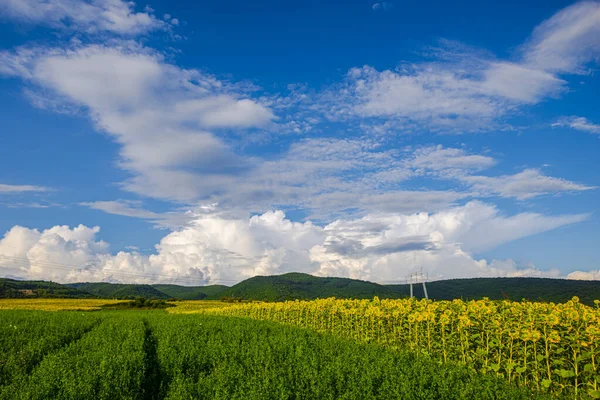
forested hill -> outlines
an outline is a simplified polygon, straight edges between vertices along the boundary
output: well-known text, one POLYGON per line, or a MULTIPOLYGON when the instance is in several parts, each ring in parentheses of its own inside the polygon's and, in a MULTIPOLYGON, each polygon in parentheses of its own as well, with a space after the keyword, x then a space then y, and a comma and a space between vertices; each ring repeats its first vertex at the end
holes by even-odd
MULTIPOLYGON (((555 302, 555 303, 568 301, 574 296, 578 297, 583 304, 594 305, 593 300, 600 299, 600 281, 583 281, 560 279, 538 278, 471 278, 469 279, 455 279, 430 282, 426 284, 428 292, 430 298, 437 300, 468 299, 481 299, 485 297, 496 300, 509 299, 518 301, 524 299, 535 301, 555 302)), ((397 293, 404 296, 409 296, 409 285, 388 285, 397 293)), ((414 295, 421 298, 423 294, 422 285, 413 285, 414 295)))
MULTIPOLYGON (((223 298, 251 300, 282 301, 287 300, 325 298, 329 297, 362 299, 376 297, 383 298, 401 298, 409 296, 409 285, 382 285, 372 282, 343 278, 333 278, 317 277, 300 273, 289 273, 282 275, 252 277, 231 287, 221 285, 199 286, 119 284, 111 283, 77 283, 64 285, 46 281, 23 281, 8 279, 0 279, 0 297, 60 297, 83 298, 90 297, 128 299, 139 297, 162 299, 172 298, 190 300, 198 299, 217 300, 223 298)), ((537 278, 474 278, 437 281, 427 283, 429 297, 436 300, 469 299, 479 299, 486 297, 493 299, 501 299, 564 302, 577 295, 584 304, 593 305, 593 299, 600 299, 600 281, 583 281, 537 278)), ((414 295, 419 298, 423 297, 422 285, 414 285, 414 295)))
POLYGON ((154 288, 166 294, 171 298, 175 298, 185 300, 217 299, 220 298, 220 293, 229 288, 223 285, 193 286, 167 285, 158 284, 160 285, 153 285, 154 288))
POLYGON ((132 298, 139 297, 161 299, 167 299, 171 297, 167 294, 158 290, 150 285, 125 284, 107 283, 77 283, 73 284, 67 284, 79 290, 90 293, 99 298, 116 298, 120 299, 125 298, 132 298))
POLYGON ((311 299, 333 297, 363 299, 377 296, 381 298, 395 298, 402 297, 397 291, 396 287, 380 285, 372 282, 343 278, 318 277, 301 273, 288 273, 288 274, 268 276, 256 276, 241 282, 222 292, 221 296, 254 300, 279 301, 301 299, 311 299))
POLYGON ((95 297, 94 295, 70 286, 46 281, 25 281, 0 278, 0 298, 42 297, 65 298, 91 298, 95 297))
POLYGON ((32 298, 36 297, 59 298, 96 298, 119 299, 133 299, 139 297, 151 299, 171 299, 198 300, 208 298, 219 299, 219 293, 228 287, 220 285, 214 285, 195 287, 172 285, 123 284, 100 282, 64 284, 44 281, 26 281, 0 278, 0 298, 32 298))
MULTIPOLYGON (((600 299, 600 281, 583 281, 537 278, 473 278, 471 279, 458 279, 430 282, 426 284, 430 298, 438 300, 467 299, 479 299, 486 297, 499 300, 503 299, 563 302, 577 295, 584 304, 593 305, 593 299, 600 299)), ((331 297, 344 298, 371 298, 376 295, 380 298, 398 298, 409 297, 410 293, 409 285, 380 285, 372 282, 341 278, 325 278, 296 273, 274 276, 259 276, 248 279, 224 291, 219 295, 252 300, 282 301, 294 299, 310 299, 331 297)), ((421 284, 413 286, 414 295, 420 299, 424 296, 421 284)))

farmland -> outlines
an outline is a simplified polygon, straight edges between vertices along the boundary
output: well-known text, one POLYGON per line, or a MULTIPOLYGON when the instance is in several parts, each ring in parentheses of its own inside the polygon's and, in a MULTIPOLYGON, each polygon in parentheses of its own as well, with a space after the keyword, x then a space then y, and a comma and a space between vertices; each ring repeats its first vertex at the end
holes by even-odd
POLYGON ((39 310, 23 310, 24 305, 16 300, 0 300, 0 399, 119 399, 377 399, 510 399, 549 398, 584 399, 597 398, 600 321, 600 309, 580 304, 576 299, 563 304, 498 301, 438 302, 411 300, 375 300, 324 300, 275 303, 231 303, 216 301, 182 301, 165 310, 136 310, 109 311, 103 304, 116 304, 105 300, 84 300, 85 308, 76 308, 76 300, 40 299, 29 305, 39 310), (88 309, 97 311, 63 311, 88 309))
POLYGON ((399 300, 375 300, 341 300, 331 299, 277 303, 248 304, 203 311, 216 314, 247 317, 260 320, 269 320, 291 325, 305 327, 361 342, 381 344, 389 348, 408 349, 428 356, 444 364, 457 363, 469 367, 474 373, 493 374, 523 387, 534 387, 537 391, 576 396, 584 394, 600 398, 598 364, 600 360, 600 312, 598 300, 595 308, 582 305, 576 297, 564 304, 481 300, 464 302, 460 300, 435 302, 411 299, 399 300))

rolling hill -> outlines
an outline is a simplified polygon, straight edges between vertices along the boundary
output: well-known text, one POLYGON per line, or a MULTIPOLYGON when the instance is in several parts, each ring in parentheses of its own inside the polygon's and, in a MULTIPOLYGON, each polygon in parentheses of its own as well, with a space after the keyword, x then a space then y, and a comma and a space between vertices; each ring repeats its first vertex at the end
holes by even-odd
MULTIPOLYGON (((469 279, 455 279, 430 282, 426 284, 429 297, 436 300, 450 300, 459 298, 466 299, 479 299, 486 297, 496 300, 508 299, 513 300, 520 300, 525 299, 533 301, 558 302, 564 302, 577 295, 583 304, 593 305, 593 299, 600 299, 600 281, 581 281, 560 279, 538 278, 471 278, 469 279)), ((409 296, 409 285, 388 285, 397 293, 403 296, 409 296)), ((423 290, 421 285, 414 285, 414 293, 416 297, 423 297, 423 290)))
POLYGON ((288 273, 283 275, 265 276, 256 276, 243 281, 220 293, 220 297, 232 297, 253 300, 282 301, 287 300, 325 298, 329 297, 362 299, 377 296, 381 298, 395 298, 400 297, 394 288, 388 287, 371 282, 344 278, 324 278, 301 273, 288 273))
MULTIPOLYGON (((469 279, 456 279, 430 282, 426 284, 430 298, 435 300, 470 299, 479 299, 486 297, 496 300, 504 299, 555 302, 564 302, 577 295, 583 304, 593 305, 593 299, 600 299, 600 281, 582 281, 541 278, 471 278, 469 279)), ((331 297, 346 298, 371 298, 376 295, 380 298, 398 298, 409 297, 410 293, 409 285, 381 285, 371 282, 342 278, 324 278, 298 273, 292 273, 276 276, 258 276, 243 281, 220 293, 221 297, 227 296, 249 300, 281 301, 295 299, 310 299, 331 297)), ((422 285, 414 285, 414 295, 418 298, 424 297, 422 285)))
MULTIPOLYGON (((42 281, 23 281, 8 279, 0 279, 0 297, 37 297, 106 298, 129 299, 140 297, 159 299, 174 298, 188 300, 202 299, 215 300, 226 298, 267 301, 279 301, 299 299, 305 300, 330 297, 363 299, 377 296, 381 298, 401 298, 409 296, 409 285, 383 285, 371 282, 344 278, 318 277, 300 273, 290 273, 281 275, 252 277, 231 287, 221 285, 199 286, 118 284, 112 283, 76 283, 64 285, 42 281)), ((486 297, 493 299, 501 299, 564 302, 575 296, 579 297, 583 304, 593 305, 593 299, 600 299, 600 281, 581 281, 539 278, 472 278, 437 281, 427 283, 429 297, 436 300, 469 299, 479 299, 486 297)), ((415 285, 414 293, 417 298, 423 298, 422 285, 415 285)))
POLYGON ((124 284, 97 282, 92 282, 90 283, 75 283, 66 285, 101 298, 132 299, 139 297, 159 299, 169 299, 171 296, 156 289, 150 285, 124 284))
POLYGON ((151 286, 170 297, 185 300, 199 300, 209 298, 219 298, 220 293, 229 288, 229 287, 222 285, 213 285, 192 287, 188 286, 159 284, 151 286))
POLYGON ((95 296, 91 294, 73 287, 52 282, 44 281, 25 281, 0 278, 0 298, 16 298, 39 297, 66 298, 90 298, 95 296))

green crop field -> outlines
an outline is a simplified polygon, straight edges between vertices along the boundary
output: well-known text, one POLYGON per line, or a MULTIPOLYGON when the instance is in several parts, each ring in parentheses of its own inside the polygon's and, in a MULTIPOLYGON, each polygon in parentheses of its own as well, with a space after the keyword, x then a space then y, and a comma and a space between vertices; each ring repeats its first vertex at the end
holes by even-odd
POLYGON ((169 314, 163 311, 61 311, 3 310, 0 314, 0 399, 293 399, 530 399, 533 393, 526 388, 518 388, 495 376, 475 374, 465 367, 451 364, 441 365, 426 357, 408 352, 391 350, 376 344, 363 344, 302 328, 286 326, 273 322, 223 316, 196 314, 169 314))

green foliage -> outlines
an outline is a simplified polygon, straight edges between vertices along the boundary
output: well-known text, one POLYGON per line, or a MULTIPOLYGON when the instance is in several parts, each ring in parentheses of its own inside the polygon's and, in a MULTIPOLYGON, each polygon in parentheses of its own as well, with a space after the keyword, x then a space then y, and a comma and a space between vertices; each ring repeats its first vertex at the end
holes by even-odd
POLYGON ((35 298, 89 298, 93 297, 93 295, 69 286, 45 281, 23 281, 0 278, 0 298, 26 298, 30 297, 35 298))
MULTIPOLYGON (((131 318, 123 316, 110 315, 105 317, 102 323, 79 339, 60 349, 46 356, 30 374, 13 380, 12 384, 2 387, 0 391, 0 399, 142 399, 144 394, 144 380, 149 366, 144 362, 146 358, 145 345, 147 329, 141 317, 131 318)), ((64 320, 66 312, 59 312, 52 314, 59 320, 64 320)))
POLYGON ((218 297, 220 293, 229 288, 223 285, 213 285, 192 287, 190 286, 168 285, 158 285, 153 285, 154 288, 164 293, 173 298, 184 300, 199 300, 218 297))
MULTIPOLYGON (((375 344, 361 344, 306 330, 263 321, 204 315, 177 315, 140 311, 134 313, 112 312, 85 313, 26 311, 11 312, 1 311, 0 318, 6 326, 28 320, 33 326, 36 317, 40 322, 39 333, 46 326, 59 326, 84 315, 102 323, 49 352, 28 371, 0 383, 0 399, 232 399, 512 399, 530 399, 534 396, 526 390, 511 386, 495 376, 474 374, 465 367, 456 365, 441 365, 425 357, 406 352, 393 351, 375 344)), ((18 348, 28 341, 2 330, 3 349, 18 348)), ((57 334, 55 330, 49 330, 48 337, 57 334)))
POLYGON ((477 375, 458 365, 443 366, 410 353, 391 351, 376 345, 363 345, 302 329, 287 327, 272 323, 242 319, 196 315, 183 315, 178 318, 158 315, 150 321, 157 343, 157 354, 162 376, 158 397, 171 399, 373 399, 531 399, 531 393, 508 385, 496 377, 477 375))
MULTIPOLYGON (((334 297, 341 299, 370 299, 374 297, 394 299, 410 297, 409 285, 381 285, 371 282, 342 278, 329 278, 315 277, 307 274, 291 273, 277 276, 259 276, 248 279, 220 293, 219 297, 231 296, 251 300, 267 301, 306 300, 334 297)), ((519 301, 525 298, 532 301, 565 302, 578 295, 582 304, 593 305, 593 300, 600 296, 600 281, 581 281, 558 279, 532 278, 474 278, 437 281, 427 283, 429 297, 436 300, 469 299, 479 300, 485 297, 496 300, 509 299, 519 301)), ((422 285, 414 285, 414 293, 416 297, 424 297, 422 285)))
POLYGON ((343 298, 358 298, 363 299, 372 298, 376 295, 380 297, 395 298, 399 296, 395 291, 385 286, 370 282, 343 278, 323 278, 300 273, 289 273, 275 276, 257 276, 246 280, 220 293, 220 297, 233 297, 251 300, 281 301, 298 299, 305 300, 330 297, 343 298))
MULTIPOLYGON (((479 300, 485 297, 494 300, 500 300, 509 299, 515 301, 527 300, 534 301, 562 303, 566 302, 576 295, 582 304, 594 306, 594 299, 600 298, 600 281, 583 281, 559 279, 537 278, 472 278, 470 279, 457 279, 438 281, 427 283, 427 287, 430 298, 437 300, 470 299, 479 300)), ((401 296, 409 297, 409 285, 388 285, 401 296)), ((414 294, 418 297, 423 297, 422 285, 414 285, 414 294)))
POLYGON ((52 313, 24 311, 2 311, 0 315, 0 370, 0 386, 11 384, 14 379, 28 375, 39 362, 48 354, 78 339, 85 333, 89 331, 100 322, 99 316, 88 313, 67 313, 58 318, 52 313))
POLYGON ((165 300, 151 299, 146 299, 142 297, 139 297, 134 300, 126 302, 121 302, 114 304, 109 304, 102 306, 103 309, 108 310, 115 310, 138 309, 163 309, 171 307, 174 307, 174 305, 166 302, 165 300))
POLYGON ((138 297, 142 297, 152 299, 167 299, 173 297, 160 291, 149 285, 125 284, 119 284, 100 282, 94 283, 79 283, 71 284, 69 285, 76 288, 79 290, 90 293, 95 296, 103 298, 126 299, 133 300, 138 297))
MULTIPOLYGON (((262 301, 307 300, 330 297, 356 299, 370 299, 374 297, 395 299, 409 297, 409 285, 381 285, 371 282, 342 278, 326 278, 297 273, 291 273, 277 276, 259 276, 251 278, 229 288, 222 285, 214 285, 195 287, 172 285, 144 285, 101 283, 77 283, 66 285, 40 281, 18 281, 0 278, 0 297, 72 297, 81 298, 92 297, 134 300, 137 296, 151 299, 214 300, 225 298, 237 298, 262 301)), ((438 300, 467 299, 479 300, 485 297, 496 300, 509 299, 519 301, 523 299, 547 302, 565 302, 574 296, 578 296, 582 304, 593 305, 593 300, 600 295, 600 281, 579 281, 559 279, 531 278, 474 278, 437 281, 427 283, 430 298, 438 300)), ((414 293, 416 297, 423 297, 422 285, 414 285, 414 293)))

